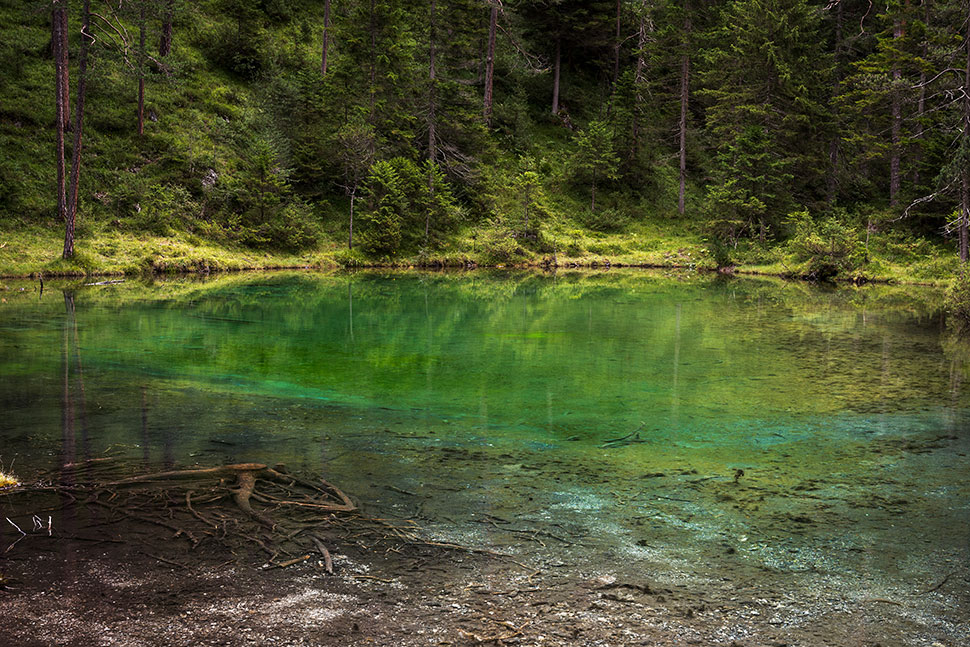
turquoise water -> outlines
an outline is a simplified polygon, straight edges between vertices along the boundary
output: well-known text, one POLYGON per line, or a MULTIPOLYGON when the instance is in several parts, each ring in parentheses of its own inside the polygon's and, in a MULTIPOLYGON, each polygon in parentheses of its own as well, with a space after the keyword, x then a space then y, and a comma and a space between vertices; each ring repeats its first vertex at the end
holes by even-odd
POLYGON ((485 515, 550 528, 610 560, 654 560, 673 566, 702 558, 710 568, 825 573, 856 583, 876 572, 875 590, 930 578, 940 564, 966 560, 970 503, 966 476, 969 420, 963 356, 949 348, 936 292, 888 287, 829 289, 773 281, 615 272, 549 275, 475 272, 470 274, 374 273, 331 275, 287 273, 95 286, 10 284, 0 311, 0 461, 23 478, 66 462, 121 449, 136 469, 259 460, 323 473, 372 511, 416 518, 437 536, 525 551, 536 546, 481 522, 485 515))

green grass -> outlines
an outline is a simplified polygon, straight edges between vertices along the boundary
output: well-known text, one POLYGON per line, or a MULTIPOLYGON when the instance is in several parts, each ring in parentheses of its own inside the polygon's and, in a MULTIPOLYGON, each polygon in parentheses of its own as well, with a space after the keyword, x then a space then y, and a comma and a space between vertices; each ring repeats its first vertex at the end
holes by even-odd
MULTIPOLYGON (((299 253, 260 251, 208 241, 196 234, 174 231, 165 236, 123 231, 97 226, 82 230, 76 243, 76 258, 66 262, 61 257, 63 235, 60 226, 24 226, 0 233, 0 277, 120 275, 221 272, 287 268, 322 268, 383 266, 405 267, 414 266, 541 266, 554 262, 562 267, 646 266, 686 268, 712 272, 716 268, 702 236, 693 231, 686 220, 656 218, 633 224, 623 231, 607 233, 590 230, 565 218, 541 227, 539 240, 521 244, 510 238, 512 248, 511 257, 498 257, 489 245, 494 243, 481 228, 467 228, 440 250, 381 261, 363 256, 358 250, 347 251, 343 232, 333 230, 313 248, 299 253)), ((918 239, 910 241, 898 234, 884 234, 870 239, 870 260, 854 273, 836 278, 947 286, 958 271, 958 261, 952 248, 918 239)), ((780 246, 739 246, 736 273, 797 277, 805 273, 807 265, 780 246)))

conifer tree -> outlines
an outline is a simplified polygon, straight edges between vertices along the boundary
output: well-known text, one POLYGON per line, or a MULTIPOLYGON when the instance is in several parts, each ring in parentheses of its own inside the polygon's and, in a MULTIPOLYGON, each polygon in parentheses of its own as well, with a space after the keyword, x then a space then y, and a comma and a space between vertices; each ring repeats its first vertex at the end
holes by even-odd
POLYGON ((827 128, 830 119, 826 97, 830 83, 831 61, 819 32, 819 13, 804 0, 735 0, 723 8, 716 28, 709 33, 710 45, 703 53, 702 96, 707 102, 706 127, 714 145, 715 169, 709 196, 713 213, 737 213, 742 233, 764 239, 777 230, 781 218, 796 204, 812 204, 823 195, 827 128))

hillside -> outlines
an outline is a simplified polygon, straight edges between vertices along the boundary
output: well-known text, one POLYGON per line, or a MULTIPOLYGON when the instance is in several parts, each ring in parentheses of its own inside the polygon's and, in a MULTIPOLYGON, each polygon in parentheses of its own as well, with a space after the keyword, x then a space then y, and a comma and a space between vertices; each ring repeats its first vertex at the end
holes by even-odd
POLYGON ((958 267, 958 231, 966 231, 965 204, 970 104, 961 74, 969 65, 964 2, 936 2, 932 8, 892 4, 880 14, 849 0, 830 5, 800 0, 701 3, 544 1, 376 0, 332 3, 328 0, 137 0, 91 5, 87 62, 81 72, 84 3, 1 0, 0 13, 0 274, 94 273, 381 264, 652 264, 710 268, 730 266, 801 276, 946 281, 958 267), (63 110, 66 196, 58 201, 55 13, 67 7, 67 95, 63 110), (63 260, 64 210, 76 213, 76 253, 63 260), (74 135, 84 134, 73 210, 70 172, 74 135), (83 124, 77 124, 81 77, 85 83, 83 124))

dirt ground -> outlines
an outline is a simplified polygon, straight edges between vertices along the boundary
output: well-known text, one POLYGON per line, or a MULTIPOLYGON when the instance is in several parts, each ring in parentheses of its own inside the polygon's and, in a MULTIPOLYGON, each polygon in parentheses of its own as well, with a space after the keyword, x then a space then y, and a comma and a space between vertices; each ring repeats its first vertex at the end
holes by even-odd
POLYGON ((263 568, 258 556, 195 552, 161 532, 132 526, 128 537, 117 530, 81 541, 31 533, 1 560, 0 643, 9 647, 74 646, 341 645, 431 646, 440 645, 672 645, 885 647, 907 645, 958 647, 968 634, 966 624, 946 614, 967 604, 967 570, 942 575, 933 591, 899 592, 891 598, 851 598, 820 575, 809 596, 792 595, 806 586, 789 581, 792 575, 743 568, 711 571, 706 564, 644 563, 579 545, 553 546, 553 540, 508 557, 421 544, 374 544, 327 538, 332 548, 333 574, 326 573, 319 555, 285 568, 263 568))

